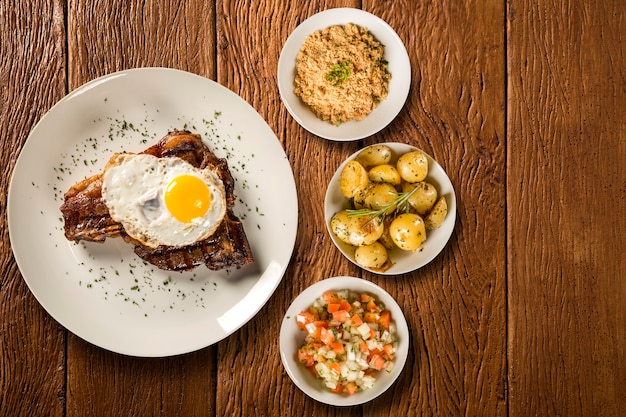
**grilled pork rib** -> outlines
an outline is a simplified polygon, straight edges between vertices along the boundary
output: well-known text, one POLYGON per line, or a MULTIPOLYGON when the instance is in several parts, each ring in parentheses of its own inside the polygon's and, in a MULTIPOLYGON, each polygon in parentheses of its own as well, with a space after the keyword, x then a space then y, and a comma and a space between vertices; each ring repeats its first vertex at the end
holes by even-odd
POLYGON ((147 247, 128 235, 121 224, 113 220, 102 197, 102 174, 97 174, 74 185, 65 193, 61 210, 63 215, 65 237, 69 240, 103 242, 107 238, 121 237, 127 242, 134 245, 134 251, 139 257, 161 269, 177 271, 189 270, 204 263, 210 270, 218 270, 230 267, 242 266, 253 262, 253 256, 242 223, 233 212, 235 201, 233 178, 229 170, 227 160, 219 158, 202 142, 200 135, 181 130, 171 131, 155 145, 140 153, 161 157, 178 157, 198 168, 214 167, 224 185, 226 194, 227 214, 215 233, 208 238, 190 245, 177 247, 163 245, 156 248, 147 247))

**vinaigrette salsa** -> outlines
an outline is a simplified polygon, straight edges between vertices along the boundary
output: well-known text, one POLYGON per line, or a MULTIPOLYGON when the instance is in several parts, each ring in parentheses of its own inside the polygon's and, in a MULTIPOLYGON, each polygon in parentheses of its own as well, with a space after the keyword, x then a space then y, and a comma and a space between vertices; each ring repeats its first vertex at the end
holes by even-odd
POLYGON ((359 293, 347 290, 326 292, 314 302, 312 306, 297 315, 296 320, 299 327, 306 332, 304 343, 297 352, 298 361, 323 381, 323 385, 332 392, 349 395, 371 388, 374 384, 379 372, 391 372, 397 345, 397 336, 396 329, 389 310, 373 296, 367 293, 359 293))

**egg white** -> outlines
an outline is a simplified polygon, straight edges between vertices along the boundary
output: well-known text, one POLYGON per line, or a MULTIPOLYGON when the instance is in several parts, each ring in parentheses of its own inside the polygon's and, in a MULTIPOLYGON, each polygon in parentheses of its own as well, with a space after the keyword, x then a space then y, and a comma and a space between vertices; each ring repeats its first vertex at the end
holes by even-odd
POLYGON ((213 234, 226 214, 226 198, 224 185, 217 173, 210 169, 198 169, 179 158, 160 158, 145 154, 117 154, 111 158, 103 174, 102 181, 102 196, 113 219, 122 224, 127 234, 147 246, 155 248, 161 245, 174 246, 185 246, 207 238, 213 234), (165 204, 165 190, 171 181, 180 175, 193 175, 204 181, 208 188, 212 199, 210 207, 204 216, 196 218, 188 223, 181 222, 172 216, 165 204))

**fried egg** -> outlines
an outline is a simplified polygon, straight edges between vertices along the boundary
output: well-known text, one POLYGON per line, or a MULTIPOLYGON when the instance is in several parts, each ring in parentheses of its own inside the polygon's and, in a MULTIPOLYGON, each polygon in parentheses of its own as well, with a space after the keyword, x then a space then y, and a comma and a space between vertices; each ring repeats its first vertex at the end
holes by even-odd
POLYGON ((122 224, 127 234, 145 245, 153 248, 160 245, 175 246, 185 246, 207 238, 213 234, 225 216, 226 210, 226 195, 224 185, 216 172, 209 168, 199 169, 179 158, 160 158, 146 154, 117 154, 109 162, 102 176, 102 197, 113 220, 122 224))

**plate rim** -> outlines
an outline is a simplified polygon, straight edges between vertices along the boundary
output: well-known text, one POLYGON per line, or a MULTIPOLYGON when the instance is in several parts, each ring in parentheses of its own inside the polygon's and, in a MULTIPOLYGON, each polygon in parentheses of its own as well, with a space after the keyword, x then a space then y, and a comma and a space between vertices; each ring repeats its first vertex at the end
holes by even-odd
MULTIPOLYGON (((6 200, 7 204, 7 220, 9 240, 12 254, 19 271, 30 292, 48 315, 73 334, 93 345, 116 353, 138 357, 168 357, 193 352, 213 345, 225 339, 252 320, 267 303, 283 279, 294 252, 298 226, 298 199, 293 170, 282 145, 276 134, 266 121, 250 103, 233 91, 215 81, 191 72, 173 68, 152 66, 133 68, 117 71, 97 77, 72 90, 50 107, 33 126, 21 147, 11 170, 6 200), (282 254, 280 258, 284 262, 271 286, 266 287, 267 296, 260 299, 254 309, 248 311, 248 315, 236 325, 224 331, 222 335, 216 339, 198 343, 192 338, 188 347, 181 347, 169 350, 157 351, 152 347, 144 352, 123 347, 116 343, 101 343, 85 337, 75 330, 81 326, 59 319, 60 313, 51 309, 50 304, 34 287, 36 280, 28 275, 27 259, 21 254, 16 252, 16 245, 21 239, 14 213, 19 207, 20 193, 17 186, 17 178, 25 168, 26 155, 37 145, 33 139, 47 120, 52 117, 77 96, 126 75, 147 72, 164 77, 187 77, 197 83, 204 83, 204 88, 220 90, 242 105, 248 106, 250 110, 258 115, 258 121, 263 122, 283 154, 277 157, 285 159, 291 175, 286 180, 286 184, 292 192, 289 201, 291 215, 284 222, 292 233, 284 238, 289 250, 282 254)), ((257 283, 265 271, 261 269, 255 273, 257 283)), ((253 285, 247 295, 255 288, 253 285)))

